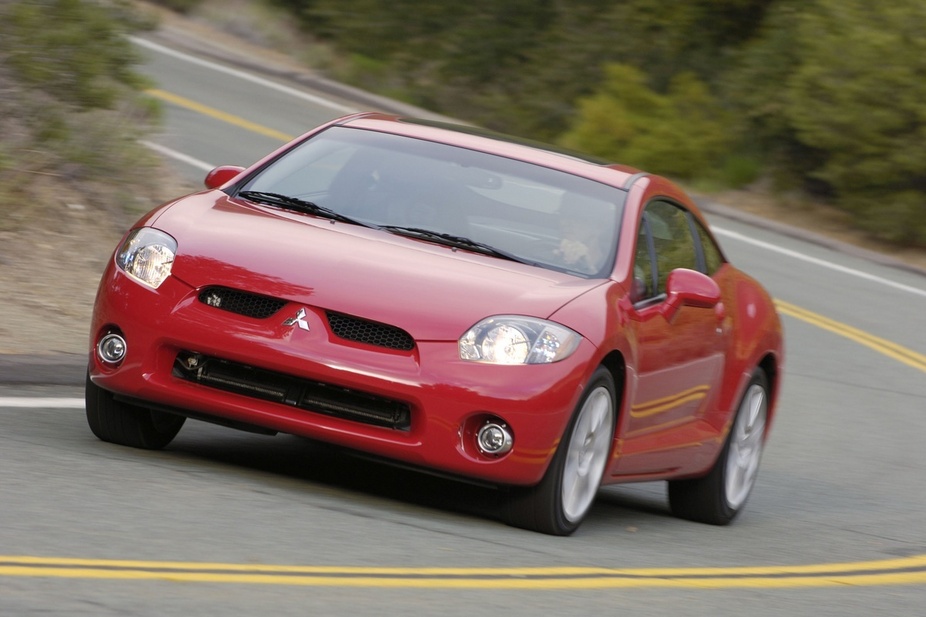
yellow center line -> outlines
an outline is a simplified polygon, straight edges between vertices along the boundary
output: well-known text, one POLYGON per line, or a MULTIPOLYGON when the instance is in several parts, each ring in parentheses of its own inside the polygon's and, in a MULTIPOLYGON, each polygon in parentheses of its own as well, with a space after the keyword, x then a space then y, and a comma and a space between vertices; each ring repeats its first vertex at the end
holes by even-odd
POLYGON ((422 588, 538 589, 675 588, 721 589, 726 588, 779 588, 925 584, 926 580, 926 554, 911 557, 877 561, 787 566, 704 568, 626 568, 618 569, 594 567, 478 568, 444 568, 338 567, 160 561, 104 560, 16 556, 0 556, 0 576, 127 580, 162 580, 189 582, 307 586, 422 588))
POLYGON ((261 125, 232 114, 227 113, 175 94, 159 89, 148 89, 146 93, 161 100, 178 106, 227 123, 249 131, 285 142, 292 140, 294 136, 261 125))
POLYGON ((776 305, 780 313, 800 320, 851 340, 913 368, 926 372, 926 356, 895 343, 820 315, 783 301, 775 300, 776 305))

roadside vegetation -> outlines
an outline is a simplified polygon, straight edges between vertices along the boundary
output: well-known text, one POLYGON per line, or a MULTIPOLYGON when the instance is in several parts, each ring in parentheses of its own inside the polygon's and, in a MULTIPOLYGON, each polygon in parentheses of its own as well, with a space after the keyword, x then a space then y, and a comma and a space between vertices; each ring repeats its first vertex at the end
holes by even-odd
MULTIPOLYGON (((700 191, 756 187, 771 193, 830 204, 871 237, 903 247, 926 248, 926 36, 926 3, 916 0, 873 3, 868 0, 514 0, 473 0, 465 3, 419 0, 252 0, 289 15, 315 50, 310 61, 335 79, 493 129, 560 144, 668 175, 700 191)), ((137 141, 158 121, 156 104, 141 94, 146 84, 131 69, 138 58, 122 34, 153 25, 140 18, 133 0, 0 0, 0 230, 8 229, 42 201, 37 194, 50 180, 113 213, 132 206, 157 162, 137 141)), ((207 0, 154 0, 177 13, 195 13, 207 0)), ((235 12, 223 3, 217 11, 235 12)))
MULTIPOLYGON (((920 0, 891 0, 882 4, 865 0, 471 0, 466 3, 425 0, 269 0, 293 14, 308 37, 332 48, 323 67, 335 78, 441 113, 507 132, 559 143, 671 176, 702 189, 734 188, 759 183, 767 190, 800 194, 841 208, 854 224, 874 237, 904 246, 926 247, 926 36, 926 4, 920 0)), ((176 9, 191 10, 200 0, 163 0, 176 9)))
POLYGON ((137 142, 158 122, 157 106, 141 94, 147 83, 132 69, 138 59, 130 42, 122 35, 146 26, 126 2, 97 3, 78 0, 0 1, 0 214, 0 230, 15 230, 39 220, 53 230, 67 206, 99 210, 115 220, 134 210, 150 207, 160 162, 155 155, 137 142))

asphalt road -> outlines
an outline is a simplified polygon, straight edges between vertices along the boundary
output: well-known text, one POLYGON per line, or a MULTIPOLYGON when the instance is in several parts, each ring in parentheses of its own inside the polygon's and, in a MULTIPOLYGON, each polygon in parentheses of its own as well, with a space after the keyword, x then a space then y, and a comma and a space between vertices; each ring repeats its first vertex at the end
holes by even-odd
MULTIPOLYGON (((716 528, 677 520, 669 516, 661 483, 603 489, 587 521, 572 538, 555 538, 509 528, 494 519, 494 492, 365 462, 293 437, 264 438, 190 421, 167 451, 145 452, 98 442, 88 431, 81 406, 80 366, 33 367, 31 383, 0 383, 0 615, 183 615, 428 614, 585 615, 617 612, 640 615, 921 615, 926 598, 926 417, 926 331, 922 328, 926 297, 926 277, 822 246, 793 235, 715 214, 710 217, 730 258, 762 281, 779 302, 785 323, 788 352, 780 411, 748 510, 730 527, 716 528)), ((241 66, 219 69, 204 55, 197 62, 146 47, 147 67, 168 110, 168 130, 154 141, 197 181, 211 164, 248 164, 290 137, 355 105, 322 91, 309 92, 290 79, 240 76, 241 66)))

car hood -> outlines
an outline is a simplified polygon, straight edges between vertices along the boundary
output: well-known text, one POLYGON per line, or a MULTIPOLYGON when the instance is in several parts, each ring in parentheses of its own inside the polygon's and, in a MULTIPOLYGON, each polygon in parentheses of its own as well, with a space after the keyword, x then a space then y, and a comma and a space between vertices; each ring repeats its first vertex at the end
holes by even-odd
POLYGON ((466 329, 487 316, 505 314, 527 315, 546 318, 576 297, 603 283, 599 280, 591 280, 407 238, 380 231, 232 199, 220 191, 206 191, 175 202, 150 219, 148 223, 170 234, 179 242, 172 274, 195 288, 218 284, 401 327, 418 340, 456 340, 466 329))

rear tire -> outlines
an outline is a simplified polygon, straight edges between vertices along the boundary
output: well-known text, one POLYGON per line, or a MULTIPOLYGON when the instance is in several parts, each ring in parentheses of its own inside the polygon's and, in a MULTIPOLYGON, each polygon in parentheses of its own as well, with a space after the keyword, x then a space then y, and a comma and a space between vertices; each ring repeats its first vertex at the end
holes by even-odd
POLYGON ((101 440, 121 445, 145 449, 161 449, 167 446, 177 434, 185 422, 186 417, 152 410, 115 400, 112 393, 94 384, 88 375, 86 380, 85 393, 86 415, 91 431, 101 440))
POLYGON ((616 396, 613 378, 603 366, 594 373, 562 438, 549 468, 540 483, 531 487, 511 487, 506 506, 506 518, 509 525, 553 535, 569 535, 577 529, 592 505, 610 456, 615 427, 616 409, 616 396))
POLYGON ((725 525, 731 522, 743 508, 756 480, 767 426, 768 400, 768 381, 763 371, 757 369, 750 380, 739 406, 733 425, 717 460, 708 474, 702 478, 668 482, 668 495, 671 512, 681 518, 716 525, 725 525))

